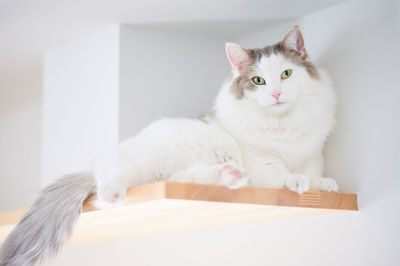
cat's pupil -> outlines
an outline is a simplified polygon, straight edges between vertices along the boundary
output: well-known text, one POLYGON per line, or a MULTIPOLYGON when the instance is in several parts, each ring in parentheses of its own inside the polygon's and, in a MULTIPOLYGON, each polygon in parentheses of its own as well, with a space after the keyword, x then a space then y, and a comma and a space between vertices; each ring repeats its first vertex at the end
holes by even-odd
POLYGON ((286 70, 285 73, 286 76, 290 73, 286 70))

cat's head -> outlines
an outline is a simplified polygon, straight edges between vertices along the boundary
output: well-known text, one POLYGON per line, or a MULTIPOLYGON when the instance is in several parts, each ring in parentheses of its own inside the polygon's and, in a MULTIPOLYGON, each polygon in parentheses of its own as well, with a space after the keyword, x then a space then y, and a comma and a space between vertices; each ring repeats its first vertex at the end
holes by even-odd
POLYGON ((311 79, 320 79, 319 74, 317 69, 309 60, 305 49, 303 37, 299 28, 295 25, 287 34, 282 41, 274 45, 265 47, 260 49, 245 49, 236 44, 230 43, 226 43, 226 50, 228 58, 233 70, 234 76, 230 86, 230 91, 238 100, 249 101, 256 101, 262 108, 266 108, 274 112, 281 112, 287 110, 293 103, 298 95, 302 93, 301 90, 304 84, 311 79))

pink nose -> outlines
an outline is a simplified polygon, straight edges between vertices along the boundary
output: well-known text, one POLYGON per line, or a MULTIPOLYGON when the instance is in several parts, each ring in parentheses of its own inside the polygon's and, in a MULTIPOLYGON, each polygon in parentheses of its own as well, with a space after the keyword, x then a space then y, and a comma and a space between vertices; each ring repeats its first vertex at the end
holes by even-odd
POLYGON ((276 91, 271 94, 276 100, 278 100, 281 93, 282 92, 276 91))

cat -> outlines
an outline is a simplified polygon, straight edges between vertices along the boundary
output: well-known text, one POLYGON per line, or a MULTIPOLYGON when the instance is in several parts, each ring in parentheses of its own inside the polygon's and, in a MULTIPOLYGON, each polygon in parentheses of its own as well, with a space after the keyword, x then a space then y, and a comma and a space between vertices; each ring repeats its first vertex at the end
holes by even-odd
POLYGON ((159 181, 172 181, 202 183, 221 185, 234 189, 247 185, 270 188, 286 188, 299 193, 310 190, 338 191, 338 185, 334 180, 323 176, 323 150, 325 142, 335 123, 336 98, 329 76, 309 60, 300 29, 295 25, 278 44, 258 49, 246 49, 234 43, 226 43, 226 53, 232 68, 232 75, 223 85, 216 99, 213 110, 199 119, 172 118, 155 121, 133 138, 121 143, 114 153, 106 156, 97 162, 92 173, 77 173, 66 176, 45 188, 41 196, 4 243, 0 255, 0 265, 32 265, 57 252, 71 233, 73 225, 81 210, 83 201, 91 194, 99 194, 95 205, 101 209, 123 204, 125 192, 128 187, 159 181))

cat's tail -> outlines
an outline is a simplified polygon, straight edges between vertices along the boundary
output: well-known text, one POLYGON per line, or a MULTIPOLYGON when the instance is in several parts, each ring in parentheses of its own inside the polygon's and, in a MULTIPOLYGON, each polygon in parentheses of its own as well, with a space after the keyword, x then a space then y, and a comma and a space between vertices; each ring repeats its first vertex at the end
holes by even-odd
POLYGON ((77 173, 64 176, 44 189, 41 195, 5 241, 0 251, 0 266, 24 266, 33 265, 52 255, 56 254, 72 233, 73 226, 81 211, 83 202, 89 195, 96 193, 96 184, 93 176, 89 173, 77 173))

